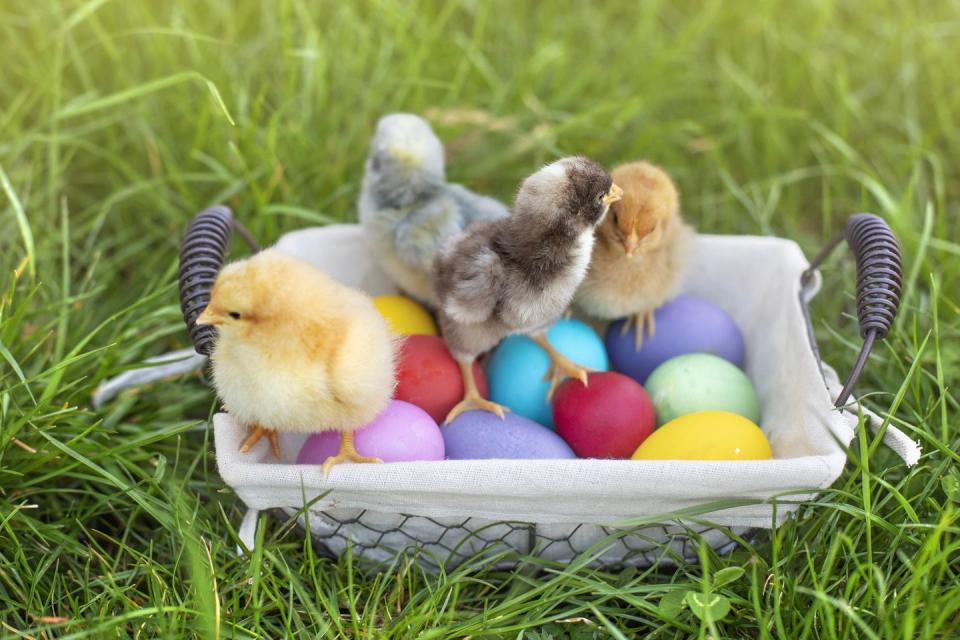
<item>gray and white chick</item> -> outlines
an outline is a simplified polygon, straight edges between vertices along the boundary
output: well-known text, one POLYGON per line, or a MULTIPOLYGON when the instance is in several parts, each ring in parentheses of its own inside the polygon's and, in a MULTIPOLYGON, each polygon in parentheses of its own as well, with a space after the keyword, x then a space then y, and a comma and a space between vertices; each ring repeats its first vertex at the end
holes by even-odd
POLYGON ((506 218, 508 209, 495 199, 478 195, 460 185, 446 182, 444 147, 427 122, 414 114, 396 113, 381 117, 370 146, 358 207, 359 218, 382 269, 406 293, 433 307, 438 305, 430 275, 433 261, 438 252, 472 224, 478 221, 506 218))
POLYGON ((451 246, 436 257, 433 268, 434 284, 440 304, 438 316, 444 340, 460 366, 465 388, 464 399, 447 415, 447 423, 466 410, 477 408, 493 412, 502 417, 505 408, 479 396, 473 374, 472 361, 511 334, 526 334, 548 352, 551 362, 549 398, 565 374, 586 382, 586 371, 555 350, 546 339, 545 331, 566 311, 589 266, 594 240, 594 232, 613 203, 622 198, 622 191, 600 165, 584 157, 567 157, 550 164, 523 180, 508 218, 474 224, 451 246))

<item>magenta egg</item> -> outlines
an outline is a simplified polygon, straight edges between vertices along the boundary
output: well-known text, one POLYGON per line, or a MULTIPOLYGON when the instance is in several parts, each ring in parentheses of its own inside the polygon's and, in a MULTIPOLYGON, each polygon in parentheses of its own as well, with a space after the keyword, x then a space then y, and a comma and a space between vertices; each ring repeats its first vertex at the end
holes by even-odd
POLYGON ((628 376, 614 372, 595 372, 589 374, 587 386, 578 380, 569 379, 560 386, 554 399, 553 412, 556 431, 581 458, 598 458, 629 459, 636 449, 654 430, 656 421, 653 404, 642 386, 628 376))
MULTIPOLYGON (((354 441, 355 447, 360 455, 377 457, 386 462, 427 461, 443 460, 445 456, 444 439, 437 424, 426 411, 408 402, 392 399, 386 409, 368 425, 355 432, 354 441)), ((329 457, 337 454, 340 442, 340 433, 335 431, 325 431, 312 434, 305 442, 297 458, 297 464, 321 464, 329 457)))

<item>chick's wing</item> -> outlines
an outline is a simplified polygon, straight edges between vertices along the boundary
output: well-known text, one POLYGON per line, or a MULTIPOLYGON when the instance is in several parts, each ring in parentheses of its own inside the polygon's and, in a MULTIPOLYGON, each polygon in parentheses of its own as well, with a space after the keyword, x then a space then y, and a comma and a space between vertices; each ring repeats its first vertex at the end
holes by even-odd
POLYGON ((452 319, 463 324, 472 324, 486 321, 493 315, 499 299, 504 277, 504 270, 501 258, 493 249, 491 243, 490 225, 479 223, 448 252, 438 257, 434 266, 436 287, 444 312, 452 319))
POLYGON ((451 184, 448 188, 448 193, 457 204, 460 211, 461 222, 464 228, 479 220, 493 220, 506 217, 509 212, 506 206, 494 198, 479 195, 458 184, 451 184))
POLYGON ((394 233, 395 246, 397 251, 407 263, 429 273, 434 258, 451 239, 457 236, 462 229, 456 203, 450 197, 436 197, 425 203, 396 226, 394 233))

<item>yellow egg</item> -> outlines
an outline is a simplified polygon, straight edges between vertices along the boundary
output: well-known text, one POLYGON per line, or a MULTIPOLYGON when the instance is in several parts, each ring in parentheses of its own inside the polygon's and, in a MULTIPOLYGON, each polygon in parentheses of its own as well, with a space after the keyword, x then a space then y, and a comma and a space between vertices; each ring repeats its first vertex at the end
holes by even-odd
POLYGON ((401 335, 438 335, 438 329, 430 313, 421 305, 409 298, 399 295, 382 295, 373 298, 374 304, 384 318, 392 331, 401 335))
POLYGON ((751 421, 737 414, 723 411, 710 410, 689 414, 676 418, 659 428, 644 441, 633 454, 632 460, 757 460, 772 459, 770 444, 761 429, 751 421))

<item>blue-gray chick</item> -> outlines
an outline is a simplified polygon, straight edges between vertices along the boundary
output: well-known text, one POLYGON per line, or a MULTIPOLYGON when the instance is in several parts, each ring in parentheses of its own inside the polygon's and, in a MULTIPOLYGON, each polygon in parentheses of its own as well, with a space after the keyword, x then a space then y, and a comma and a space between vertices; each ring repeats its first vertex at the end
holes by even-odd
POLYGON ((397 113, 381 117, 369 150, 358 208, 359 218, 381 267, 404 292, 433 307, 437 307, 437 297, 432 287, 431 268, 435 256, 475 221, 505 218, 509 210, 495 199, 478 195, 460 185, 446 182, 443 145, 425 120, 413 114, 397 113))

